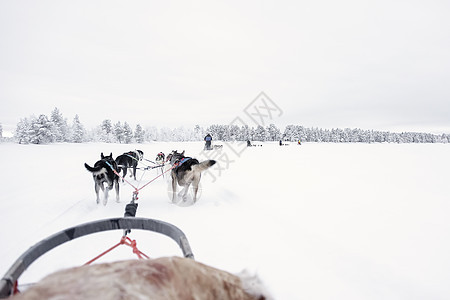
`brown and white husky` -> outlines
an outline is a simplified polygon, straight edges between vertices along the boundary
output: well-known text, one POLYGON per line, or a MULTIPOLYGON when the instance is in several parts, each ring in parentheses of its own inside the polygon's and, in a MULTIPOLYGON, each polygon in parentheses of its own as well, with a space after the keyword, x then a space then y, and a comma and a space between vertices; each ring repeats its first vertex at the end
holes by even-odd
POLYGON ((194 158, 184 156, 185 151, 179 153, 176 151, 172 151, 167 157, 167 161, 169 161, 172 166, 176 165, 176 167, 172 169, 171 174, 172 199, 172 203, 176 203, 176 199, 177 195, 176 190, 177 184, 183 188, 179 195, 182 198, 183 202, 187 202, 187 193, 190 186, 192 183, 193 195, 193 203, 197 202, 197 195, 202 172, 215 164, 217 162, 214 160, 208 160, 201 162, 194 158))

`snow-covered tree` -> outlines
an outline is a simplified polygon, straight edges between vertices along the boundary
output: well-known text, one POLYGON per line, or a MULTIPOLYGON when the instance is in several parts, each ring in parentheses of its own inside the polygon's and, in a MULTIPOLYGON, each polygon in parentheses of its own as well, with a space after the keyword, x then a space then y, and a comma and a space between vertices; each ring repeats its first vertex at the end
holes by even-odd
POLYGON ((113 128, 111 120, 107 119, 106 119, 102 122, 101 127, 101 131, 100 140, 104 142, 110 143, 113 142, 113 128))
POLYGON ((158 140, 161 141, 173 141, 173 130, 167 127, 164 127, 160 129, 160 134, 158 136, 158 140))
POLYGON ((296 129, 294 125, 287 125, 285 128, 283 135, 285 138, 291 141, 295 141, 297 138, 296 133, 296 129))
POLYGON ((255 133, 254 140, 261 141, 266 141, 266 131, 264 127, 260 125, 259 124, 255 130, 255 133))
POLYGON ((137 124, 135 129, 134 136, 136 142, 139 143, 143 143, 145 138, 145 133, 140 124, 137 124))
MULTIPOLYGON (((214 140, 223 140, 224 135, 223 133, 223 129, 221 125, 215 125, 215 124, 208 127, 207 128, 205 134, 209 134, 208 133, 212 136, 214 140)), ((203 138, 202 139, 203 141, 203 138)))
POLYGON ((14 135, 15 138, 19 144, 28 144, 30 141, 30 136, 31 126, 30 122, 28 118, 24 118, 20 120, 16 126, 16 129, 14 135))
POLYGON ((1 122, 0 124, 0 139, 4 138, 3 137, 3 128, 1 122))
POLYGON ((50 143, 55 141, 55 134, 54 136, 55 131, 53 122, 50 121, 46 115, 42 114, 37 118, 32 118, 31 122, 31 129, 30 142, 36 144, 50 143))
POLYGON ((120 143, 122 143, 124 140, 124 131, 120 121, 118 121, 115 125, 114 123, 113 132, 114 136, 116 141, 120 143))
POLYGON ((123 132, 123 139, 124 143, 128 144, 132 142, 133 137, 133 133, 131 128, 129 124, 126 122, 124 122, 124 124, 122 128, 123 132))
POLYGON ((241 139, 239 140, 244 141, 250 140, 250 127, 247 125, 243 125, 242 127, 241 125, 240 131, 241 139))
POLYGON ((229 131, 228 129, 229 135, 229 141, 243 140, 241 135, 241 131, 239 126, 235 125, 229 125, 229 131))
POLYGON ((273 124, 271 124, 267 127, 266 134, 266 140, 271 141, 276 141, 280 139, 281 137, 281 133, 279 129, 273 124))
POLYGON ((155 127, 154 126, 146 128, 144 136, 145 136, 145 141, 157 141, 161 140, 160 138, 158 129, 155 127))
POLYGON ((54 124, 53 128, 54 132, 53 133, 55 141, 56 142, 61 142, 68 141, 69 139, 69 129, 66 118, 64 119, 58 108, 54 108, 54 109, 51 113, 50 121, 54 124))
POLYGON ((73 118, 72 131, 71 142, 78 143, 80 143, 84 141, 86 133, 84 127, 81 123, 78 115, 75 115, 74 120, 73 118))
POLYGON ((205 135, 204 130, 203 128, 198 125, 195 125, 194 130, 194 137, 193 137, 195 141, 202 141, 205 135))

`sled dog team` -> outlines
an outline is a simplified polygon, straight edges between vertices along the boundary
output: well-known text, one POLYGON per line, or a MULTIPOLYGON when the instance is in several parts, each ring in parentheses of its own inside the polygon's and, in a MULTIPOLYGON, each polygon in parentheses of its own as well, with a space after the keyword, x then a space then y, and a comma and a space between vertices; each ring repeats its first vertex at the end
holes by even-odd
MULTIPOLYGON (((136 171, 138 167, 138 163, 143 160, 144 151, 138 150, 122 153, 114 160, 112 153, 106 156, 101 152, 101 159, 96 162, 93 167, 85 163, 85 168, 92 173, 95 186, 96 198, 97 205, 100 203, 100 189, 104 193, 103 204, 106 205, 108 200, 108 192, 114 188, 116 193, 116 201, 119 202, 119 176, 121 171, 122 182, 123 182, 129 168, 132 169, 130 176, 136 180, 136 171)), ((155 165, 162 166, 169 162, 171 168, 170 177, 173 196, 171 202, 176 203, 176 189, 177 185, 184 188, 179 195, 186 202, 188 189, 192 183, 193 193, 193 202, 197 202, 197 195, 202 171, 204 171, 216 163, 214 160, 208 160, 201 162, 194 158, 184 156, 185 151, 179 153, 175 150, 166 156, 163 152, 158 153, 155 160, 155 165)))

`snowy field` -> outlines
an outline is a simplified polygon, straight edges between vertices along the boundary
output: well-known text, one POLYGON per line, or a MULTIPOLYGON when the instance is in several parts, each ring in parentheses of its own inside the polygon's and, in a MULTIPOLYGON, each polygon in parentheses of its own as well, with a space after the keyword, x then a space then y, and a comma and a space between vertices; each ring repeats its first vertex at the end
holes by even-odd
MULTIPOLYGON (((238 272, 245 269, 258 273, 276 299, 448 299, 450 292, 450 188, 450 144, 306 144, 281 147, 274 143, 264 143, 262 147, 247 148, 239 158, 226 146, 223 150, 233 162, 220 174, 212 168, 217 180, 206 174, 202 179, 202 196, 194 206, 182 207, 169 203, 166 179, 160 178, 141 191, 137 216, 157 219, 172 223, 185 232, 197 261, 232 272, 238 272)), ((108 144, 97 143, 37 145, 0 144, 0 164, 3 168, 0 174, 0 241, 0 273, 4 274, 18 256, 41 239, 68 227, 94 220, 123 216, 125 206, 131 199, 133 188, 121 184, 121 203, 116 203, 113 191, 106 206, 96 204, 92 175, 82 166, 86 162, 92 166, 100 157, 100 151, 115 156, 137 148, 143 150, 145 158, 153 160, 159 151, 186 150, 186 154, 204 160, 200 155, 204 143, 167 143, 160 142, 138 145, 108 144)), ((79 266, 118 242, 123 232, 115 231, 81 238, 54 249, 35 262, 21 277, 20 283, 33 282, 59 268, 79 266)), ((180 249, 172 240, 157 234, 133 230, 130 237, 136 239, 140 250, 152 257, 182 255, 180 249)), ((123 246, 102 258, 101 262, 135 258, 129 247, 123 246)), ((137 173, 141 185, 156 175, 156 170, 137 173)))

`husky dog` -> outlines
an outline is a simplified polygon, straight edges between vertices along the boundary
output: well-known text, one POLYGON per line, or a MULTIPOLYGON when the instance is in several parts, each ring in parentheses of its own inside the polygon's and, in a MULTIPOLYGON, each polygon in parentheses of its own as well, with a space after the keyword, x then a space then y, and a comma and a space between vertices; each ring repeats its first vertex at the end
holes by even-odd
MULTIPOLYGON (((126 176, 128 167, 133 169, 133 171, 131 175, 130 173, 130 177, 134 177, 134 180, 136 180, 136 170, 139 160, 140 162, 143 158, 143 151, 139 150, 134 150, 136 151, 131 151, 118 156, 116 159, 116 162, 118 166, 118 173, 120 173, 123 169, 123 178, 127 177, 126 176)), ((123 179, 121 180, 124 181, 123 179)))
POLYGON ((178 153, 177 151, 173 151, 166 157, 172 166, 177 165, 171 172, 172 186, 172 203, 175 203, 176 198, 176 188, 177 184, 184 188, 180 193, 184 202, 187 200, 187 193, 190 185, 193 184, 193 194, 194 192, 193 200, 194 204, 197 200, 197 194, 202 171, 203 171, 214 165, 217 162, 214 160, 210 160, 204 161, 200 163, 197 159, 189 157, 184 156, 185 151, 178 153))
MULTIPOLYGON (((164 174, 164 170, 163 168, 166 161, 165 158, 165 154, 163 152, 159 152, 156 157, 155 161, 157 166, 159 166, 158 174, 159 173, 164 174)), ((164 178, 164 175, 163 176, 164 178)))
POLYGON ((109 156, 105 156, 101 152, 101 160, 97 161, 94 165, 94 167, 90 167, 87 163, 84 164, 86 169, 93 174, 93 178, 95 183, 96 201, 99 205, 99 190, 101 189, 104 193, 104 197, 103 204, 106 205, 108 200, 108 191, 113 189, 115 183, 116 201, 119 202, 119 177, 114 172, 115 169, 117 172, 117 165, 112 156, 112 152, 109 156), (104 185, 105 181, 108 184, 106 191, 104 185))
POLYGON ((155 160, 157 164, 161 164, 165 163, 165 154, 163 152, 159 152, 157 155, 155 160))

